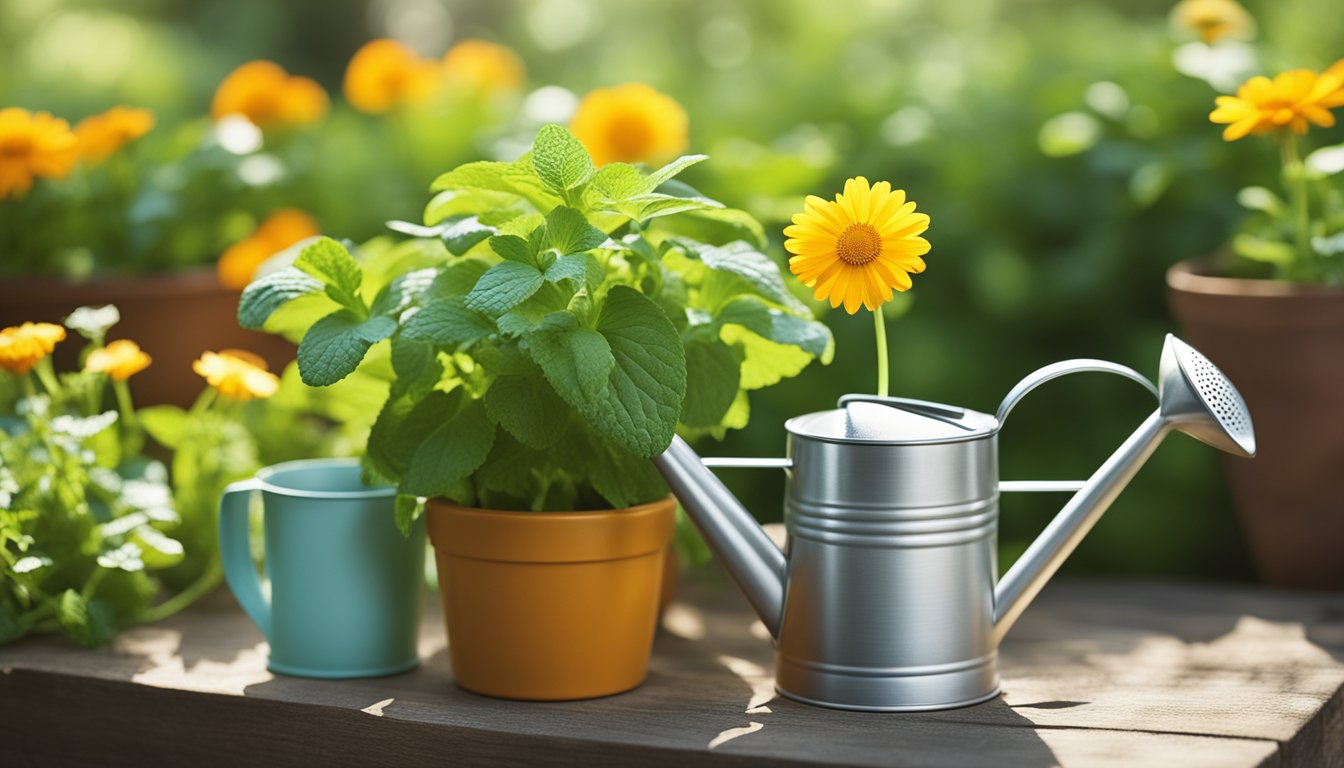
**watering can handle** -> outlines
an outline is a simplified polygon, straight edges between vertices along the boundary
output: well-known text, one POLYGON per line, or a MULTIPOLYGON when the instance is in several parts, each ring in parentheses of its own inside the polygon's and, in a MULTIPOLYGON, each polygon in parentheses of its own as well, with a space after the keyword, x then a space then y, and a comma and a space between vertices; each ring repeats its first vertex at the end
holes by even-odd
POLYGON ((1158 389, 1152 382, 1132 368, 1108 361, 1093 359, 1074 359, 1055 363, 1042 367, 1023 378, 1007 395, 998 407, 996 418, 1001 429, 1006 418, 1011 411, 1024 396, 1045 382, 1068 374, 1084 372, 1100 372, 1116 374, 1132 380, 1142 385, 1156 397, 1158 397, 1158 389))

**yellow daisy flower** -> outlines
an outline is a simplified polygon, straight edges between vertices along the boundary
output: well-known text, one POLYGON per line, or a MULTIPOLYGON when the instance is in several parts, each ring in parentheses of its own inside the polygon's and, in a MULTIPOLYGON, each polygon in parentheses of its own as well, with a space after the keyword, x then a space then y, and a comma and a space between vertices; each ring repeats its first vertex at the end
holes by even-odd
POLYGON ((443 61, 444 72, 452 80, 473 89, 484 91, 514 91, 521 87, 524 81, 524 67, 522 61, 513 50, 505 46, 479 39, 465 39, 453 46, 445 55, 443 61))
POLYGON ((218 353, 207 351, 193 364, 193 370, 201 376, 223 396, 242 401, 254 398, 267 398, 275 394, 279 385, 279 378, 269 372, 266 362, 257 355, 241 350, 223 350, 218 353))
POLYGON ((106 373, 115 381, 124 381, 148 367, 152 361, 151 357, 141 349, 135 341, 119 339, 111 342, 105 347, 92 351, 85 362, 85 370, 106 373))
POLYGON ((343 87, 347 101, 358 110, 370 114, 384 114, 402 105, 422 103, 428 100, 439 85, 440 71, 438 62, 421 59, 410 47, 391 39, 376 39, 365 44, 355 53, 348 65, 344 76, 343 87))
POLYGON ((324 114, 328 107, 328 96, 317 82, 307 77, 292 76, 278 64, 263 60, 256 60, 242 65, 225 78, 216 91, 210 112, 216 120, 232 114, 241 115, 260 128, 284 125, 299 125, 314 122, 324 114))
POLYGON ((62 178, 67 175, 77 160, 77 140, 67 121, 56 118, 45 112, 32 113, 24 109, 11 107, 0 109, 0 199, 9 197, 18 198, 30 191, 35 177, 62 178))
POLYGON ((833 308, 843 305, 847 313, 854 314, 862 306, 874 311, 892 298, 892 290, 904 291, 913 286, 909 274, 923 272, 926 266, 921 256, 931 249, 929 242, 919 235, 929 228, 929 215, 915 212, 916 204, 907 200, 904 190, 893 190, 888 182, 883 181, 871 186, 864 176, 847 180, 843 191, 831 202, 815 196, 806 197, 804 213, 793 215, 793 224, 784 229, 786 250, 793 254, 789 261, 790 271, 812 290, 817 300, 828 300, 833 308))
POLYGON ((1223 134, 1224 141, 1234 141, 1252 133, 1259 134, 1289 129, 1298 134, 1306 133, 1309 123, 1328 128, 1336 122, 1329 109, 1344 105, 1344 89, 1339 78, 1329 73, 1319 75, 1311 70, 1301 69, 1279 74, 1272 79, 1262 76, 1255 76, 1239 87, 1236 96, 1220 96, 1216 98, 1217 108, 1209 115, 1213 123, 1227 124, 1223 134))
POLYGON ((100 162, 127 144, 147 134, 155 125, 154 115, 149 110, 118 106, 104 113, 88 117, 78 123, 74 130, 78 140, 79 155, 86 161, 100 162))
POLYGON ((1224 38, 1244 40, 1254 36, 1255 27, 1254 20, 1246 9, 1234 0, 1181 0, 1171 10, 1171 19, 1175 25, 1195 31, 1207 45, 1224 38))
POLYGON ((596 165, 601 166, 613 162, 641 162, 656 164, 667 162, 683 152, 688 144, 688 119, 685 111, 677 101, 643 83, 631 83, 623 85, 595 90, 583 97, 568 128, 588 149, 596 165))
POLYGON ((56 344, 66 338, 65 328, 55 324, 26 322, 21 325, 8 327, 0 331, 0 368, 22 375, 26 374, 39 362, 52 352, 56 344))

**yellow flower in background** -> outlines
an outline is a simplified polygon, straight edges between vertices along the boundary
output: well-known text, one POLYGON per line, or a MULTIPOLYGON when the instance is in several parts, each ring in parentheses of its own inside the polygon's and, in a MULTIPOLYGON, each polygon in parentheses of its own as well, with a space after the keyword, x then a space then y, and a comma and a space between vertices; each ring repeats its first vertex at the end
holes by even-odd
POLYGON ((524 83, 525 69, 521 60, 513 50, 505 46, 479 39, 465 39, 456 44, 448 51, 443 60, 444 71, 449 79, 477 90, 488 91, 511 91, 519 89, 524 83))
POLYGON ((141 349, 135 341, 119 339, 109 342, 106 347, 91 351, 85 363, 85 370, 106 373, 115 381, 124 381, 147 368, 152 361, 151 357, 141 349))
POLYGON ((892 190, 889 183, 884 181, 871 186, 863 176, 846 181, 844 191, 831 202, 815 196, 806 197, 804 213, 793 215, 793 224, 784 229, 786 250, 793 254, 789 261, 790 271, 812 290, 817 300, 828 300, 833 308, 843 305, 848 314, 855 314, 861 305, 873 311, 892 298, 892 290, 905 291, 913 285, 908 273, 924 272, 925 264, 921 256, 931 250, 928 241, 919 235, 929 228, 929 215, 915 212, 915 202, 907 201, 904 190, 892 190))
POLYGON ((1255 30, 1254 20, 1246 9, 1234 0, 1181 0, 1171 10, 1171 20, 1176 25, 1196 32, 1207 45, 1222 39, 1246 40, 1254 36, 1255 30))
POLYGON ((127 144, 149 133, 155 125, 154 115, 149 110, 118 106, 101 114, 90 116, 79 122, 74 129, 78 142, 78 153, 85 161, 98 162, 106 158, 127 144))
POLYGON ((244 401, 256 398, 267 398, 275 394, 279 385, 279 378, 269 372, 266 362, 255 354, 240 350, 229 349, 216 352, 206 351, 193 365, 193 370, 206 379, 207 383, 221 394, 232 399, 244 401))
POLYGON ((21 197, 29 191, 36 177, 61 178, 67 175, 77 160, 77 139, 66 121, 45 112, 32 113, 24 109, 11 107, 0 109, 0 198, 21 197))
POLYGON ((1236 96, 1220 96, 1216 98, 1217 108, 1209 115, 1212 122, 1227 125, 1222 135, 1225 141, 1234 141, 1252 133, 1261 134, 1276 130, 1290 130, 1299 134, 1306 133, 1310 123, 1327 128, 1336 122, 1329 109, 1344 105, 1344 81, 1332 74, 1319 75, 1307 68, 1280 73, 1272 80, 1263 76, 1255 76, 1239 87, 1236 96))
POLYGON ((290 208, 277 211, 260 224, 252 235, 228 248, 221 256, 217 265, 217 275, 222 285, 233 290, 240 290, 250 283, 258 267, 275 254, 302 240, 319 235, 321 231, 313 217, 302 210, 290 208))
POLYGON ((600 166, 612 162, 640 162, 659 164, 675 158, 688 146, 688 120, 686 112, 677 101, 645 84, 631 83, 609 88, 597 89, 586 95, 578 106, 569 129, 588 149, 595 163, 600 166))
POLYGON ((371 114, 384 114, 402 105, 422 103, 430 98, 439 85, 441 75, 439 62, 420 58, 411 48, 397 41, 389 39, 376 39, 365 44, 355 53, 347 67, 344 78, 344 91, 347 101, 358 110, 371 114))
POLYGON ((55 324, 26 322, 21 325, 8 327, 0 331, 0 368, 22 375, 27 373, 40 361, 49 355, 57 344, 66 338, 65 328, 55 324))
POLYGON ((241 115, 258 127, 265 128, 276 126, 309 124, 320 118, 328 109, 328 99, 325 92, 317 82, 307 77, 293 76, 280 66, 271 61, 257 60, 241 65, 223 80, 215 92, 211 109, 212 116, 217 120, 229 115, 241 115))

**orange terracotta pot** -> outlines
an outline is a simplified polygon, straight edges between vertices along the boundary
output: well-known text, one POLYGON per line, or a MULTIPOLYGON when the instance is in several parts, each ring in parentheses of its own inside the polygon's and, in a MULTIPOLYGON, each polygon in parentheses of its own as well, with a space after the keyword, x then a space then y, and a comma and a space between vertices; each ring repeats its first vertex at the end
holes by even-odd
MULTIPOLYGON (((236 319, 239 293, 221 286, 212 268, 134 278, 100 278, 84 281, 69 281, 44 277, 0 277, 0 328, 26 321, 59 323, 76 307, 116 304, 123 318, 110 332, 109 339, 126 338, 134 340, 154 359, 152 365, 130 381, 137 406, 167 403, 189 406, 206 384, 190 367, 203 351, 233 348, 248 350, 262 356, 277 374, 294 358, 295 347, 280 337, 241 328, 236 319)), ((83 340, 77 338, 58 345, 56 355, 57 370, 73 370, 78 364, 76 357, 83 340)))
POLYGON ((656 624, 666 551, 673 535, 676 502, 671 498, 623 510, 562 513, 505 512, 461 507, 441 499, 430 500, 427 509, 428 534, 433 544, 456 683, 467 690, 496 697, 531 700, 571 700, 609 695, 632 689, 645 680, 656 624))

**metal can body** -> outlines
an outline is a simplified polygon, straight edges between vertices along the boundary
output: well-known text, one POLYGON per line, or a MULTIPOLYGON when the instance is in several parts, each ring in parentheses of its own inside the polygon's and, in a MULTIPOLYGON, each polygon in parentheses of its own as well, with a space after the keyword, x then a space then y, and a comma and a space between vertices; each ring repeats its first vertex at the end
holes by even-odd
POLYGON ((791 430, 789 449, 792 466, 784 516, 789 536, 786 592, 776 651, 776 683, 781 695, 824 706, 873 711, 919 711, 963 706, 995 697, 999 687, 993 631, 998 495, 996 435, 991 434, 950 442, 895 444, 817 438, 791 430))

